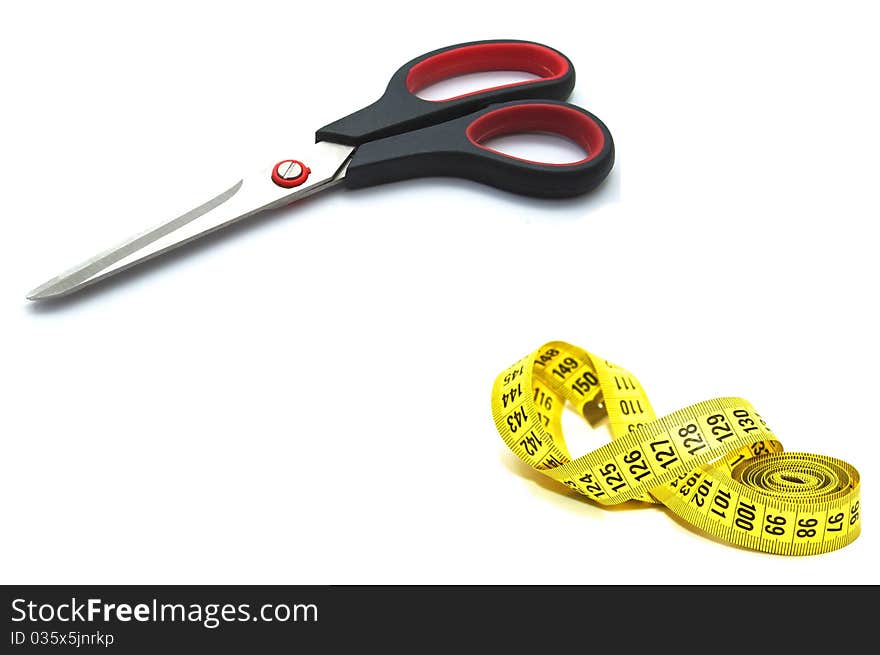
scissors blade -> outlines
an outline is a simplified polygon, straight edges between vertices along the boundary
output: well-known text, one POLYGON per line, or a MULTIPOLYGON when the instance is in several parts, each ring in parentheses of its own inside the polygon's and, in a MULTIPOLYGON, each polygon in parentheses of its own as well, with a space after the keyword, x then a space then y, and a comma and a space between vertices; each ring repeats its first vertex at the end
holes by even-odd
POLYGON ((201 205, 173 219, 133 236, 120 244, 89 259, 42 284, 27 294, 28 300, 40 300, 62 297, 217 230, 263 211, 285 205, 336 185, 344 179, 346 167, 355 147, 321 142, 297 152, 297 159, 310 168, 310 174, 304 183, 294 188, 284 188, 273 182, 271 169, 241 180, 222 193, 201 205))

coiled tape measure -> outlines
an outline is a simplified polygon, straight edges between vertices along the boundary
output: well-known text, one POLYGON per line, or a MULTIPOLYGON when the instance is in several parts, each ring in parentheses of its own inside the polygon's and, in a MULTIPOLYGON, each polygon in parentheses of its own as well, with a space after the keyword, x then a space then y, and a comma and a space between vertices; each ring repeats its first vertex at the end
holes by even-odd
POLYGON ((807 555, 833 551, 857 539, 861 529, 859 474, 853 466, 834 458, 803 453, 785 453, 780 442, 748 401, 738 398, 720 398, 697 403, 658 420, 639 381, 632 373, 571 344, 553 341, 509 367, 496 378, 491 394, 495 425, 508 447, 523 461, 553 479, 605 506, 636 500, 661 503, 692 526, 729 543, 754 550, 785 555, 807 555), (570 402, 593 425, 608 416, 613 441, 576 459, 569 454, 562 435, 561 422, 565 401, 570 402))

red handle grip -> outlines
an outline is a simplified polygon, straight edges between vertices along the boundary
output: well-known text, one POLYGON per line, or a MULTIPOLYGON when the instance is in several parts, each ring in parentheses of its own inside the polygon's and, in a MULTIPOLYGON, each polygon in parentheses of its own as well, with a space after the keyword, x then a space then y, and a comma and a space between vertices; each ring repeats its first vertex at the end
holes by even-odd
POLYGON ((496 71, 521 71, 536 75, 539 80, 527 80, 483 89, 435 102, 446 102, 485 92, 531 84, 544 80, 560 80, 571 68, 569 61, 557 51, 537 43, 525 42, 500 42, 496 43, 480 43, 455 47, 421 60, 410 68, 405 80, 407 90, 414 94, 431 85, 449 78, 474 73, 496 71))
POLYGON ((466 129, 465 134, 472 144, 485 150, 501 156, 546 166, 574 166, 586 163, 598 157, 603 151, 606 142, 605 133, 599 123, 588 114, 570 105, 544 103, 513 104, 480 114, 466 129), (585 158, 575 162, 556 164, 523 159, 486 147, 484 142, 501 135, 529 132, 542 132, 558 134, 569 139, 582 147, 587 154, 585 158))

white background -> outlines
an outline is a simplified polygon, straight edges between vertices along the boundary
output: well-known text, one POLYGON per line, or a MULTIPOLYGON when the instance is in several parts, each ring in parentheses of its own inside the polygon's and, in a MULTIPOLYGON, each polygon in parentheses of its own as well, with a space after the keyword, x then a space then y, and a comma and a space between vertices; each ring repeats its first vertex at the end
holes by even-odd
MULTIPOLYGON (((431 6, 414 3, 213 2, 81 2, 5 3, 0 17, 2 192, 0 460, 0 581, 8 583, 376 583, 649 582, 876 583, 878 505, 877 346, 878 41, 868 3, 740 3, 728 10, 706 2, 587 3, 447 2, 431 6), (603 118, 615 136, 619 161, 605 185, 587 198, 564 202, 535 201, 456 179, 412 181, 359 192, 336 190, 57 305, 28 304, 26 291, 116 240, 200 203, 252 171, 286 157, 317 128, 375 99, 399 64, 428 50, 459 42, 504 36, 555 45, 575 62, 578 81, 572 100, 603 118), (756 404, 788 449, 835 455, 858 466, 863 478, 864 533, 853 545, 829 555, 798 559, 761 555, 716 543, 677 524, 661 509, 605 511, 532 474, 507 452, 492 423, 488 394, 497 371, 550 339, 570 340, 629 368, 641 379, 660 415, 717 395, 741 395, 756 404)), ((604 441, 573 418, 567 424, 576 453, 604 441)))

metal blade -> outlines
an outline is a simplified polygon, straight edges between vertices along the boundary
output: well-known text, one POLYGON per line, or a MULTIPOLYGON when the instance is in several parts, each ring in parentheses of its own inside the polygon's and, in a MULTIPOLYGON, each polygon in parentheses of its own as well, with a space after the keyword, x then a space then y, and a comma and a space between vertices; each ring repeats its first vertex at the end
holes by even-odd
POLYGON ((297 158, 305 163, 311 171, 306 182, 294 188, 284 188, 273 183, 271 169, 241 180, 216 197, 180 216, 130 238, 112 249, 105 251, 57 276, 31 291, 26 297, 30 300, 40 300, 61 297, 75 292, 87 286, 226 226, 266 210, 285 205, 336 185, 342 180, 354 147, 321 142, 311 146, 307 151, 297 150, 297 158))

